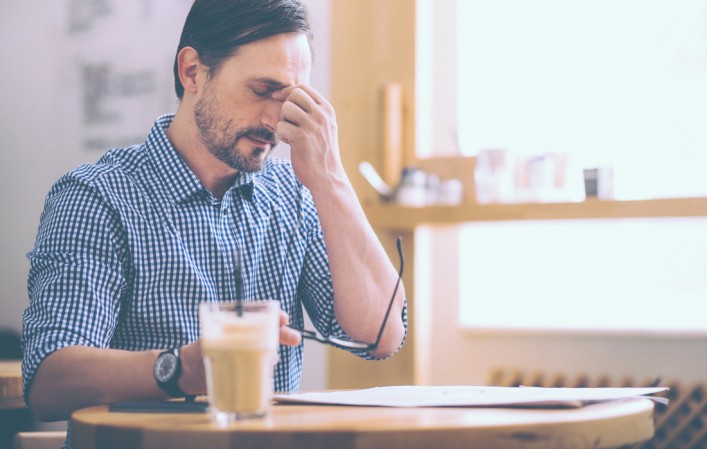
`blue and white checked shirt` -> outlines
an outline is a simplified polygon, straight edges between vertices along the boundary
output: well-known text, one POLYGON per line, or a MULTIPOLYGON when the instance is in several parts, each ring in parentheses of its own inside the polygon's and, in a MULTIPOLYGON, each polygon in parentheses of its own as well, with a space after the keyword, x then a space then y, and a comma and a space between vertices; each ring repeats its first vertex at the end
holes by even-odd
MULTIPOLYGON (((325 335, 345 336, 333 315, 333 292, 324 239, 310 192, 298 182, 288 161, 269 159, 260 173, 240 174, 222 199, 215 198, 192 173, 172 147, 165 133, 174 115, 159 116, 145 144, 107 152, 96 164, 81 166, 58 180, 47 196, 34 249, 28 254, 31 264, 28 285, 30 304, 24 314, 23 344, 24 350, 23 373, 25 397, 39 364, 51 353, 66 346, 77 345, 138 351, 171 348, 195 341, 199 336, 198 303, 205 301, 230 301, 236 296, 235 269, 242 260, 243 299, 276 299, 289 315, 293 326, 303 327, 303 304, 317 329, 325 335)), ((299 389, 303 345, 295 347, 280 346, 280 360, 275 369, 275 389, 281 392, 299 389)))

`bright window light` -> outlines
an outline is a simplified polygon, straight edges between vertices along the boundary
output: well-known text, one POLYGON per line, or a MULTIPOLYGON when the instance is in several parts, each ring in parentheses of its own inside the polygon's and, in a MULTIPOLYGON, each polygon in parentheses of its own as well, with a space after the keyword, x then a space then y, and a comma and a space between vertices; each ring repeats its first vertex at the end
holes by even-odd
POLYGON ((646 219, 478 223, 466 225, 460 234, 460 318, 463 325, 477 329, 538 329, 547 330, 704 332, 707 328, 707 277, 704 272, 707 265, 707 218, 646 219))
MULTIPOLYGON (((461 153, 475 156, 484 150, 501 149, 512 155, 567 154, 571 170, 608 166, 613 168, 615 199, 632 199, 707 196, 707 25, 707 2, 696 0, 669 2, 661 0, 456 0, 457 27, 457 131, 461 153)), ((470 223, 460 230, 460 318, 463 325, 478 329, 706 332, 707 296, 707 218, 657 218, 653 219, 533 221, 470 223)))
POLYGON ((707 181, 704 170, 707 163, 707 3, 703 0, 683 0, 676 2, 661 0, 457 0, 458 130, 461 151, 471 156, 484 149, 504 149, 521 154, 566 153, 571 159, 570 167, 613 166, 615 198, 626 199, 707 195, 707 181))

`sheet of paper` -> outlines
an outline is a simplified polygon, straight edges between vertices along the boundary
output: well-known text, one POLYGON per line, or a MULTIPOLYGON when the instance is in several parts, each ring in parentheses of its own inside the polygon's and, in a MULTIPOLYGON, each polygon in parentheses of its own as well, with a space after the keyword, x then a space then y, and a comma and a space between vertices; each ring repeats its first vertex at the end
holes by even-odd
MULTIPOLYGON (((301 403, 335 405, 407 407, 507 407, 511 406, 538 407, 580 407, 584 404, 639 397, 644 397, 668 390, 664 387, 642 388, 551 388, 529 387, 455 386, 392 386, 358 390, 283 394, 274 396, 278 403, 301 403)), ((662 402, 667 401, 663 398, 652 398, 662 402)))

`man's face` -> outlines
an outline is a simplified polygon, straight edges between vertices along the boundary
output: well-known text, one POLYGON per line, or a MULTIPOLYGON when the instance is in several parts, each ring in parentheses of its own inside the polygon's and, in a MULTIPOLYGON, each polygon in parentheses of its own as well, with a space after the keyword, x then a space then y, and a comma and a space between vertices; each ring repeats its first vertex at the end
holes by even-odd
POLYGON ((194 118, 200 140, 213 155, 230 167, 240 172, 252 172, 260 170, 265 160, 278 142, 274 130, 279 120, 282 103, 271 98, 273 92, 294 85, 307 84, 311 68, 311 53, 307 37, 299 32, 278 35, 241 46, 232 57, 225 61, 215 76, 207 77, 194 108, 194 118))

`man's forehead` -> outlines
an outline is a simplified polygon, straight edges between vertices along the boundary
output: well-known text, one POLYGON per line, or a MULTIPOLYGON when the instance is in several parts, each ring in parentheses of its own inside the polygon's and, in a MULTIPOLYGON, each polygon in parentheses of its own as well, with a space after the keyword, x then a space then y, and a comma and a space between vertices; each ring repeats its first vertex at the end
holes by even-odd
POLYGON ((256 81, 274 87, 282 88, 294 84, 300 84, 308 80, 310 74, 312 62, 312 55, 310 45, 306 35, 299 33, 286 33, 245 44, 237 49, 227 62, 238 66, 238 70, 250 80, 256 81))

